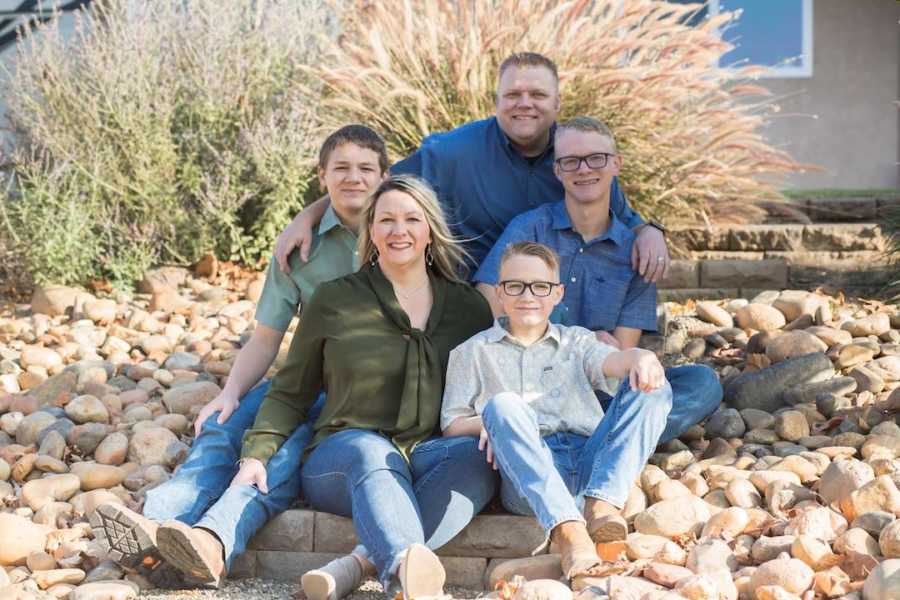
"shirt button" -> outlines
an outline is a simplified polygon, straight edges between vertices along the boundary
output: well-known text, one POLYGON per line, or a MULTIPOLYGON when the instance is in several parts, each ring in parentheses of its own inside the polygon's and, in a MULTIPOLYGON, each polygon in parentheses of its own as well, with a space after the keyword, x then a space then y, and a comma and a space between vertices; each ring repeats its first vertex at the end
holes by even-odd
POLYGON ((577 279, 576 277, 572 277, 571 280, 572 283, 574 283, 578 280, 577 279))
POLYGON ((585 252, 584 251, 584 249, 583 248, 579 248, 578 252, 581 253, 585 252))

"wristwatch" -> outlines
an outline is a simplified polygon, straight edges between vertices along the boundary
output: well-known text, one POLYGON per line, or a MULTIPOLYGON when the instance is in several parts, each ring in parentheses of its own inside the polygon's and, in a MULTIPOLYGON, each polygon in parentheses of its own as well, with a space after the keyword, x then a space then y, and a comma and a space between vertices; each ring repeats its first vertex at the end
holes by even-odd
POLYGON ((667 234, 667 230, 662 224, 654 220, 650 220, 646 222, 647 225, 655 228, 665 235, 667 234))

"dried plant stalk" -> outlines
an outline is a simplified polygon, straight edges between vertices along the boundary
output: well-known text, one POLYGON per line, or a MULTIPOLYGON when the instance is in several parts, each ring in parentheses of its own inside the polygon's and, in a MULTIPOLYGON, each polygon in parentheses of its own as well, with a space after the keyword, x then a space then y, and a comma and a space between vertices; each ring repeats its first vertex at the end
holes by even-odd
POLYGON ((357 3, 355 10, 344 13, 344 31, 326 66, 315 69, 327 86, 325 117, 333 126, 350 120, 364 121, 385 133, 392 153, 398 157, 413 151, 426 135, 493 114, 497 68, 504 57, 515 51, 531 50, 548 55, 558 63, 561 76, 562 118, 585 114, 603 118, 615 133, 625 161, 621 180, 633 205, 646 216, 666 221, 683 215, 695 220, 708 203, 723 199, 743 201, 778 197, 773 177, 801 169, 787 154, 768 145, 759 132, 773 108, 764 99, 765 89, 747 80, 761 69, 752 66, 738 73, 717 67, 717 59, 730 49, 718 32, 732 15, 722 14, 695 27, 685 23, 702 5, 684 5, 654 0, 383 0, 357 3))

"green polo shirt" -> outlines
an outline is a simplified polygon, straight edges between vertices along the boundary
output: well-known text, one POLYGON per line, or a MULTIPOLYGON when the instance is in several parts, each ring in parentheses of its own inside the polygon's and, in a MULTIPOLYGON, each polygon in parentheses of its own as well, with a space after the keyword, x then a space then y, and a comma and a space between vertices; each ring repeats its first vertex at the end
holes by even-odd
POLYGON ((270 261, 263 290, 257 306, 255 317, 258 322, 277 331, 286 331, 293 317, 297 315, 303 304, 308 302, 316 288, 321 284, 356 271, 358 267, 356 233, 344 226, 330 205, 329 205, 314 235, 308 262, 304 263, 299 256, 299 252, 292 252, 289 258, 290 274, 285 274, 274 258, 270 261))
POLYGON ((258 412, 253 427, 245 433, 242 455, 267 462, 297 426, 306 420, 310 408, 323 388, 327 391, 325 403, 314 425, 315 433, 309 450, 334 433, 346 429, 363 429, 377 431, 391 440, 407 458, 417 443, 434 434, 438 423, 447 364, 451 350, 476 333, 491 326, 493 321, 490 308, 481 294, 469 285, 448 281, 433 272, 429 273, 433 294, 433 306, 424 330, 412 328, 407 315, 397 300, 392 287, 378 266, 367 265, 358 272, 321 285, 306 308, 284 364, 276 376, 258 412))

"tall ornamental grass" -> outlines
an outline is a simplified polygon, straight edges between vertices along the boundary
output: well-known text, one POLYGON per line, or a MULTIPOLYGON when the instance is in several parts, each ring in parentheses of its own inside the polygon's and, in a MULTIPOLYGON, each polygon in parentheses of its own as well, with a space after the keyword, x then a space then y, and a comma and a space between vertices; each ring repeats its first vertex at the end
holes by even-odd
POLYGON ((136 279, 151 264, 162 262, 190 263, 210 249, 222 257, 253 263, 270 251, 275 236, 301 206, 310 182, 318 141, 314 139, 318 85, 303 68, 320 60, 328 15, 318 0, 269 1, 265 0, 162 0, 150 2, 95 2, 91 11, 77 14, 73 39, 65 40, 54 22, 29 33, 19 45, 15 71, 7 74, 3 88, 16 145, 8 164, 12 167, 2 216, 8 240, 23 256, 38 281, 81 282, 96 276, 123 283, 136 279))
POLYGON ((370 123, 384 133, 395 157, 414 151, 424 136, 493 114, 498 65, 510 52, 533 50, 553 58, 560 66, 562 118, 578 115, 598 116, 611 126, 625 160, 621 180, 632 204, 645 215, 664 221, 677 217, 696 218, 706 204, 720 199, 749 200, 778 197, 773 177, 799 168, 786 154, 768 145, 758 132, 771 110, 765 90, 747 80, 760 69, 751 67, 737 73, 716 66, 718 58, 730 48, 718 31, 732 16, 725 14, 693 26, 687 23, 701 5, 684 5, 655 0, 389 0, 360 3, 344 17, 342 36, 326 64, 315 71, 327 85, 324 114, 332 126, 352 119, 370 123))

